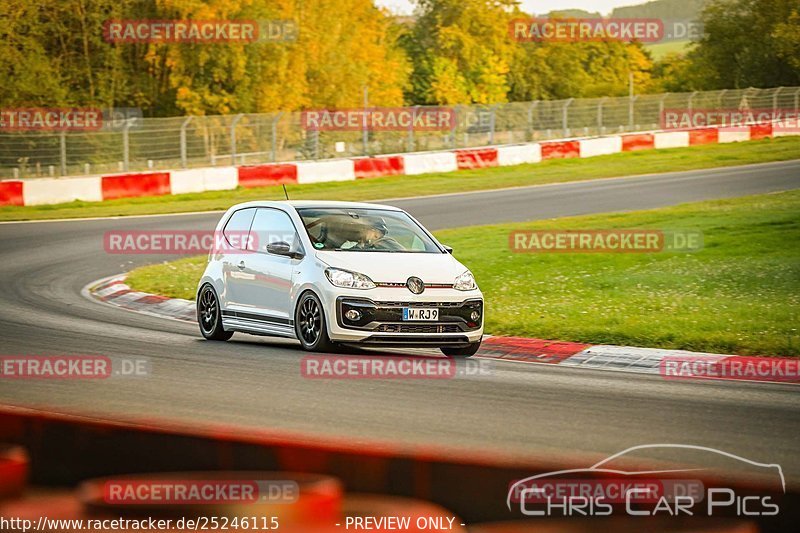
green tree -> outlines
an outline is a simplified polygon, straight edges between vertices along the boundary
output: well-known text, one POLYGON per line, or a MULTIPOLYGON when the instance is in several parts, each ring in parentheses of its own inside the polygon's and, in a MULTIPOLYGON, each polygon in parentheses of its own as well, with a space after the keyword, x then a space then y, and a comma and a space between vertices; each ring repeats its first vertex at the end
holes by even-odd
POLYGON ((3 89, 0 101, 3 105, 26 105, 55 106, 70 105, 110 107, 119 106, 157 107, 164 104, 157 79, 150 77, 144 57, 148 45, 133 45, 126 49, 113 46, 104 40, 103 23, 110 19, 121 19, 134 17, 146 17, 155 10, 153 1, 112 0, 0 0, 0 17, 5 22, 0 28, 0 74, 3 78, 3 89))
POLYGON ((705 33, 695 49, 690 52, 688 57, 696 70, 704 73, 701 89, 710 89, 787 86, 800 85, 800 24, 800 4, 795 0, 712 0, 701 15, 705 33))
POLYGON ((545 99, 561 99, 575 97, 594 97, 627 95, 629 88, 629 74, 633 73, 637 93, 650 92, 655 88, 651 75, 652 63, 649 55, 639 43, 627 43, 611 40, 589 42, 544 42, 520 43, 510 74, 510 101, 523 101, 545 99))
POLYGON ((408 100, 421 104, 457 104, 476 103, 487 104, 507 101, 508 77, 517 44, 508 37, 508 25, 513 11, 517 4, 516 0, 418 0, 418 18, 413 28, 403 41, 414 66, 408 100))

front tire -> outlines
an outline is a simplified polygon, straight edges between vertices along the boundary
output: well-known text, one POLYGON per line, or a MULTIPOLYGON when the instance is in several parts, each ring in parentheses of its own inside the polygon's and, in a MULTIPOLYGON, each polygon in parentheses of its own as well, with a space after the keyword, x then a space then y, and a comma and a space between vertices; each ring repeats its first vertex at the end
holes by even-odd
POLYGON ((202 288, 198 296, 197 303, 197 317, 201 332, 205 339, 210 340, 227 341, 233 336, 233 332, 223 330, 219 300, 214 289, 210 284, 206 284, 202 288))
POLYGON ((481 341, 477 341, 479 342, 472 343, 465 347, 441 347, 440 349, 445 356, 452 357, 470 357, 477 353, 481 345, 481 341))
POLYGON ((326 320, 322 304, 318 297, 312 292, 306 292, 300 297, 295 312, 295 329, 296 335, 304 350, 315 352, 333 352, 336 346, 330 339, 327 332, 326 320))

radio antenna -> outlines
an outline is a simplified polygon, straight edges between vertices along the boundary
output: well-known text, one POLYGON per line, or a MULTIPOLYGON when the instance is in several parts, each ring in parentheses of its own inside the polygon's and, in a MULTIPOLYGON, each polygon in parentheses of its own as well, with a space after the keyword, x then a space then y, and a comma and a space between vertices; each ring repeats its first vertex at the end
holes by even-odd
POLYGON ((285 184, 282 184, 282 185, 286 200, 288 201, 289 199, 287 190, 285 184))

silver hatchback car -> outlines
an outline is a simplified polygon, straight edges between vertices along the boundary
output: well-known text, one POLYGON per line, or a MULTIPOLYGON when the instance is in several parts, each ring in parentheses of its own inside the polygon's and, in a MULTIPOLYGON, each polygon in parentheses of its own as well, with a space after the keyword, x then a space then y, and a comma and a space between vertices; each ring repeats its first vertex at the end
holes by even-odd
POLYGON ((229 208, 217 226, 217 234, 226 242, 224 247, 212 251, 197 291, 198 322, 205 339, 227 340, 236 332, 297 338, 304 349, 311 351, 332 351, 336 345, 438 347, 446 356, 470 356, 478 352, 483 332, 484 299, 471 272, 453 257, 452 250, 442 244, 408 213, 395 207, 367 203, 298 201, 254 201, 229 208))

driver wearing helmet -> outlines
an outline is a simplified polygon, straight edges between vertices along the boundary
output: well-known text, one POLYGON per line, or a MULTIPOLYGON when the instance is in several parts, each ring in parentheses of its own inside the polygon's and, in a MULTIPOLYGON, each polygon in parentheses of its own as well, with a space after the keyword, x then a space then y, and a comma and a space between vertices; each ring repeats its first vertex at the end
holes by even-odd
POLYGON ((373 249, 382 250, 406 250, 401 244, 393 238, 387 236, 388 232, 388 228, 385 222, 381 217, 367 221, 368 225, 364 232, 363 239, 360 248, 367 250, 373 249))

